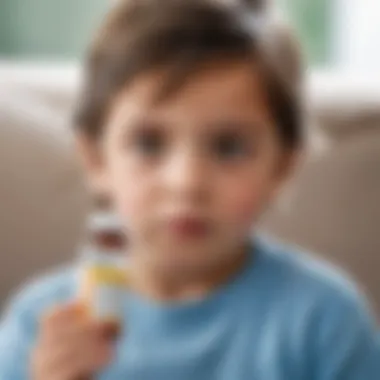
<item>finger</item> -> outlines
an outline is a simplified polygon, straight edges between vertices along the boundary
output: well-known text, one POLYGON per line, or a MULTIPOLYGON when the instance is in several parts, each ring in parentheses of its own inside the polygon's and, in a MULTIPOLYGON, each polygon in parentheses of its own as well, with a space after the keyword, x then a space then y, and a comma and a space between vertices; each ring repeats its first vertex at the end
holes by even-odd
POLYGON ((103 321, 95 322, 97 326, 100 336, 108 341, 113 341, 120 335, 121 329, 120 323, 116 321, 110 321, 103 321))
POLYGON ((107 321, 85 320, 87 321, 79 320, 73 320, 61 325, 55 325, 53 329, 49 329, 43 334, 41 336, 46 343, 52 345, 59 344, 64 341, 69 341, 72 339, 85 340, 92 336, 108 341, 114 341, 121 332, 120 324, 114 321, 107 321))
MULTIPOLYGON (((94 340, 85 341, 71 342, 71 345, 65 345, 48 348, 41 350, 39 357, 36 361, 39 362, 40 372, 51 374, 52 377, 66 377, 61 374, 64 373, 68 373, 77 374, 90 373, 104 367, 111 359, 113 355, 113 348, 111 344, 94 340)), ((71 379, 73 377, 67 377, 71 379)))
POLYGON ((78 318, 84 313, 85 307, 82 303, 78 302, 71 302, 66 304, 60 305, 50 309, 42 316, 41 320, 41 324, 48 326, 57 324, 61 324, 68 320, 74 318, 78 318))
POLYGON ((80 324, 84 324, 85 319, 81 318, 83 311, 83 305, 79 304, 70 304, 61 306, 51 310, 47 314, 43 316, 40 325, 40 335, 49 335, 61 330, 70 329, 72 325, 80 324))
POLYGON ((106 340, 104 334, 98 325, 93 322, 87 322, 74 320, 70 323, 54 326, 54 328, 46 329, 40 336, 40 343, 41 345, 53 347, 58 346, 58 347, 62 346, 73 346, 80 343, 80 342, 100 340, 106 340))
POLYGON ((104 323, 87 322, 87 323, 74 321, 71 325, 56 326, 56 329, 49 334, 41 337, 38 344, 45 352, 48 352, 50 357, 55 358, 51 361, 59 361, 63 357, 70 356, 71 352, 79 352, 79 357, 81 350, 85 351, 89 348, 90 349, 100 347, 111 344, 113 341, 110 337, 109 333, 113 333, 114 329, 113 325, 109 325, 104 323))

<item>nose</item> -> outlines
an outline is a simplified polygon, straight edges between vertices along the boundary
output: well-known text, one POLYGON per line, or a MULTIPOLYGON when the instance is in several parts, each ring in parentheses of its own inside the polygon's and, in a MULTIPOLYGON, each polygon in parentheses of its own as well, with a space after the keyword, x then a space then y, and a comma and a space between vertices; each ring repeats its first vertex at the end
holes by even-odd
POLYGON ((167 160, 163 168, 163 182, 166 190, 173 196, 189 201, 199 201, 206 198, 208 190, 207 165, 199 154, 190 151, 190 149, 186 149, 171 155, 167 160))

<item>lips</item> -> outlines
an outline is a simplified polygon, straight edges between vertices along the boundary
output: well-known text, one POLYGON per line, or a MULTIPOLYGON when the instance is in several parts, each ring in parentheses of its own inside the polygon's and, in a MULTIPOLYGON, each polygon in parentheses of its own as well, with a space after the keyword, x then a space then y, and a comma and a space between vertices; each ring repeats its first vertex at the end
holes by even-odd
POLYGON ((204 237, 209 234, 210 230, 210 226, 209 222, 204 219, 194 217, 183 216, 177 217, 170 220, 168 224, 170 232, 175 235, 179 237, 186 238, 200 238, 204 237))

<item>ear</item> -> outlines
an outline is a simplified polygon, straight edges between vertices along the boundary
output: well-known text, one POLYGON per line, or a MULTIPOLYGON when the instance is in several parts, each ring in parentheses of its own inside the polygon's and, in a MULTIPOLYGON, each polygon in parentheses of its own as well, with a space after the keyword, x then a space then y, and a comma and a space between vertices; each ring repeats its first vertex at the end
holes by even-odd
POLYGON ((76 143, 76 146, 80 161, 84 170, 91 191, 97 194, 106 194, 108 190, 106 187, 106 174, 105 165, 102 153, 100 144, 94 139, 83 134, 77 134, 75 139, 76 143))
POLYGON ((303 162, 304 152, 302 149, 292 149, 281 153, 281 154, 275 175, 275 185, 273 189, 273 198, 277 198, 278 196, 291 179, 294 177, 301 162, 303 162))
POLYGON ((303 160, 304 155, 304 151, 301 149, 292 149, 282 153, 282 157, 278 169, 278 176, 280 183, 286 182, 292 178, 296 172, 300 164, 303 160))

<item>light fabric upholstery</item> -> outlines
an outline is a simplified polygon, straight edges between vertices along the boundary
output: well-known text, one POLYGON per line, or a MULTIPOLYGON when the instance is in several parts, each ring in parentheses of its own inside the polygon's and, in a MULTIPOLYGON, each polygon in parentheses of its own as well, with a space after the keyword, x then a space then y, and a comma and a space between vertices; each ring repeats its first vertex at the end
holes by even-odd
POLYGON ((0 269, 0 305, 11 289, 27 278, 69 258, 73 253, 83 232, 83 222, 89 203, 73 147, 71 135, 68 133, 69 127, 67 111, 56 104, 47 102, 43 94, 26 85, 22 86, 13 82, 8 78, 2 77, 3 81, 0 86, 0 250, 2 262, 0 269))
POLYGON ((267 221, 267 228, 287 241, 294 242, 313 251, 317 252, 349 271, 372 298, 380 317, 380 277, 379 273, 380 265, 380 121, 378 130, 368 131, 334 145, 321 157, 309 163, 300 173, 294 186, 294 192, 291 199, 291 205, 283 210, 274 210, 267 221))

